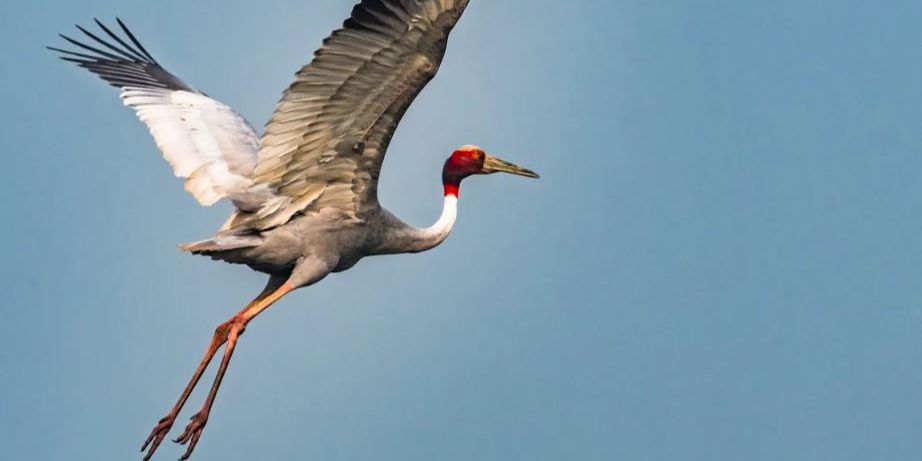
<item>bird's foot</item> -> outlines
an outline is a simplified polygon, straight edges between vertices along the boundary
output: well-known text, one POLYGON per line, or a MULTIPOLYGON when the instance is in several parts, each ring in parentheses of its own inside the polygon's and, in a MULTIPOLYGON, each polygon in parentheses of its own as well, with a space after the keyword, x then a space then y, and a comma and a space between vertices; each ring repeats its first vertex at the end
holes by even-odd
POLYGON ((191 421, 180 436, 173 441, 175 442, 184 445, 188 444, 187 450, 179 460, 186 460, 190 457, 198 442, 202 432, 207 422, 209 414, 207 409, 203 409, 191 417, 191 421))
POLYGON ((144 443, 140 451, 144 452, 148 447, 150 447, 143 459, 145 461, 149 461, 150 459, 170 430, 175 420, 176 414, 172 412, 160 420, 154 428, 144 443))

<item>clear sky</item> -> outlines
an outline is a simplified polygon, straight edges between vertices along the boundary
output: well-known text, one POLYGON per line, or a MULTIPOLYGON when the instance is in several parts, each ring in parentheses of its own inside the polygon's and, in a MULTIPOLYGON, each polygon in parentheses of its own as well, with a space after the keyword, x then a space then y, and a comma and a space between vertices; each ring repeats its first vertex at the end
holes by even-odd
MULTIPOLYGON (((473 0, 451 41, 441 73, 409 111, 390 149, 381 184, 381 202, 410 223, 428 226, 440 213, 440 165, 453 148, 470 142, 541 173, 541 181, 495 176, 465 182, 458 225, 446 244, 427 254, 374 258, 283 300, 252 324, 241 342, 194 460, 254 460, 907 460, 922 454, 922 84, 922 2, 895 0, 877 5, 856 1, 473 0)), ((229 206, 201 209, 170 173, 143 126, 104 83, 43 50, 74 24, 121 16, 165 67, 263 125, 293 73, 348 14, 353 0, 279 1, 29 1, 0 5, 3 165, 0 169, 2 317, 0 335, 0 460, 129 460, 181 391, 216 326, 262 289, 263 275, 180 253, 173 245, 207 237, 222 223, 229 206)), ((170 434, 175 438, 204 397, 200 388, 170 434)), ((182 451, 167 441, 156 459, 176 459, 182 451)))

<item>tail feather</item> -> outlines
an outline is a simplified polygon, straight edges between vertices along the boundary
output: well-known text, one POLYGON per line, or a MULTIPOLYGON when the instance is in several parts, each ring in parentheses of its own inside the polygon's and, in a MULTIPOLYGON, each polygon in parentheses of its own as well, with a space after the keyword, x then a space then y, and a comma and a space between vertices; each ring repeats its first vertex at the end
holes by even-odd
POLYGON ((262 244, 262 237, 256 236, 224 235, 226 236, 216 236, 210 239, 186 244, 182 244, 178 246, 180 250, 196 254, 203 254, 207 255, 225 251, 254 247, 262 244))

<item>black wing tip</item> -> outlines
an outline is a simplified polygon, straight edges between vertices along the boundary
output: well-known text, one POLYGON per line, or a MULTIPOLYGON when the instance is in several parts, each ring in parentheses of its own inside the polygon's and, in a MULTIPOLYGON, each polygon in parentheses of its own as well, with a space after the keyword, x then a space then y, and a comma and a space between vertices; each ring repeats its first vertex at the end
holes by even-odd
MULTIPOLYGON (((124 32, 123 36, 136 46, 134 47, 116 34, 99 19, 94 16, 93 21, 99 28, 103 32, 110 37, 113 41, 106 40, 95 34, 87 28, 79 24, 73 26, 87 37, 91 40, 85 42, 71 37, 63 33, 57 33, 58 37, 79 48, 94 53, 92 57, 101 61, 129 62, 137 64, 159 65, 153 57, 140 43, 119 17, 115 19, 124 32), (103 49, 87 44, 93 42, 102 46, 103 49)), ((48 48, 60 53, 74 54, 75 52, 53 47, 48 48)), ((89 57, 87 54, 82 57, 89 57)))
POLYGON ((121 88, 134 87, 192 91, 197 91, 161 67, 135 37, 120 18, 116 19, 123 33, 116 33, 117 28, 110 28, 97 18, 92 18, 101 32, 75 24, 76 29, 82 32, 85 36, 78 40, 63 33, 57 35, 72 47, 45 46, 49 50, 55 52, 61 60, 73 63, 92 72, 113 86, 121 88))
MULTIPOLYGON (((63 55, 73 54, 76 52, 74 52, 60 48, 48 45, 47 44, 44 48, 51 51, 58 53, 60 53, 63 55)), ((63 57, 65 56, 60 56, 63 57)))
POLYGON ((123 21, 119 17, 115 17, 117 22, 123 31, 126 35, 137 48, 152 64, 158 64, 156 60, 145 48, 135 36, 123 21))
POLYGON ((56 57, 62 60, 66 60, 68 51, 63 49, 47 45, 44 48, 55 53, 58 53, 56 57))

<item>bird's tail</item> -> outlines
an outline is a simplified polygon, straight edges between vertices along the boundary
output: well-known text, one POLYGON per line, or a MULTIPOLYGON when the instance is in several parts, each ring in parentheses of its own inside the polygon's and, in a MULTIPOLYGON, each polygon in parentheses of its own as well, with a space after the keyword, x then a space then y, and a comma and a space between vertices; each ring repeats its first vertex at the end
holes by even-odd
POLYGON ((178 245, 180 250, 195 254, 208 255, 221 252, 259 246, 262 242, 262 238, 257 235, 219 235, 210 239, 192 243, 178 245))

